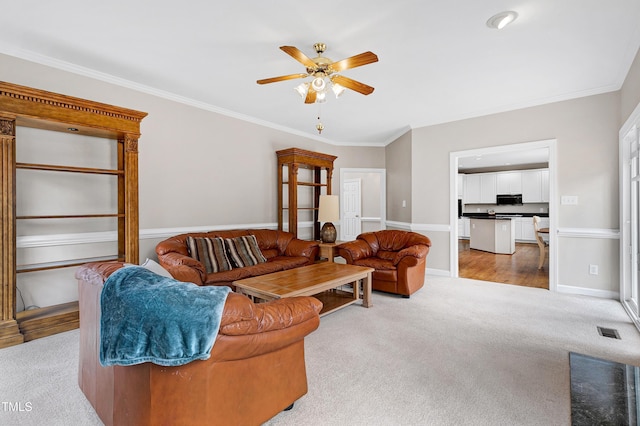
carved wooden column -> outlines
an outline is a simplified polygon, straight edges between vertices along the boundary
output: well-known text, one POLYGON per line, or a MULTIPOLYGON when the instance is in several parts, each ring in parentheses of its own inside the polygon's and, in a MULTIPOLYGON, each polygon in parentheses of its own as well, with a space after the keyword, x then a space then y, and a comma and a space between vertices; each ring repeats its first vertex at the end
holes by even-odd
POLYGON ((0 296, 0 348, 21 343, 25 340, 20 332, 16 318, 16 241, 15 218, 16 214, 15 205, 15 196, 16 192, 15 181, 16 174, 15 161, 15 117, 0 117, 0 153, 1 159, 0 182, 2 193, 2 202, 0 206, 0 213, 2 217, 2 233, 0 245, 0 296))
POLYGON ((124 170, 124 176, 119 176, 119 213, 124 214, 124 218, 119 219, 125 222, 118 228, 125 234, 119 240, 119 255, 125 258, 125 262, 139 264, 139 236, 138 172, 138 137, 128 134, 119 140, 121 147, 119 154, 119 168, 124 170))
POLYGON ((295 163, 291 163, 288 168, 288 179, 289 183, 288 192, 288 232, 293 233, 297 238, 298 230, 298 195, 297 191, 298 179, 299 164, 295 163))

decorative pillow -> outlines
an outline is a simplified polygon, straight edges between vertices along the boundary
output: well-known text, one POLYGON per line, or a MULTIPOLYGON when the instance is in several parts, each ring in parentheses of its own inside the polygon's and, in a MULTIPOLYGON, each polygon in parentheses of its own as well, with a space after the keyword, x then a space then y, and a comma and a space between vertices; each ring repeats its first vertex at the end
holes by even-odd
POLYGON ((255 235, 248 235, 224 240, 228 251, 229 257, 236 267, 252 266, 261 263, 265 263, 267 260, 261 252, 256 239, 255 235))
POLYGON ((217 237, 213 238, 199 237, 194 237, 188 236, 186 241, 190 256, 204 264, 207 273, 215 273, 233 269, 226 253, 224 239, 217 237))

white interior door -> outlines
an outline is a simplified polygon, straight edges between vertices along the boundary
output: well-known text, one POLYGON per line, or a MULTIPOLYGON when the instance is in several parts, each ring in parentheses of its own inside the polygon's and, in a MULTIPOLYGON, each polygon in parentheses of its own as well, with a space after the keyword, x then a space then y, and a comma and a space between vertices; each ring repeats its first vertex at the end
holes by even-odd
POLYGON ((341 234, 341 241, 347 241, 354 240, 360 234, 362 229, 361 218, 361 179, 346 179, 343 181, 342 194, 342 202, 341 234))

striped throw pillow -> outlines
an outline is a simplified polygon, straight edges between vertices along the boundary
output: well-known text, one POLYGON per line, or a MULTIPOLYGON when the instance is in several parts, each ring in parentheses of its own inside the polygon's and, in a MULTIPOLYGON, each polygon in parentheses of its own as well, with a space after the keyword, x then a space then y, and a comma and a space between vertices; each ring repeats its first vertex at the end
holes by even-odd
POLYGON ((239 267, 250 266, 266 262, 267 260, 260 251, 255 235, 248 235, 234 238, 225 239, 225 242, 229 256, 235 267, 239 267))
POLYGON ((199 237, 194 237, 188 236, 186 241, 190 256, 204 264, 207 273, 215 273, 232 269, 232 267, 225 249, 224 239, 217 237, 213 238, 199 237))

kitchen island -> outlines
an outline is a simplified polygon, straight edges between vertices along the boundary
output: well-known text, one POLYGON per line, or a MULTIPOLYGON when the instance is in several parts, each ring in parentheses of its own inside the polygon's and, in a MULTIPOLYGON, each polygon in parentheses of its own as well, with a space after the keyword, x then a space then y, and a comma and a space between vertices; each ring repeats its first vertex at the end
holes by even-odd
POLYGON ((510 217, 503 217, 488 216, 484 217, 471 217, 470 222, 470 248, 498 254, 513 254, 515 251, 515 221, 510 217))

